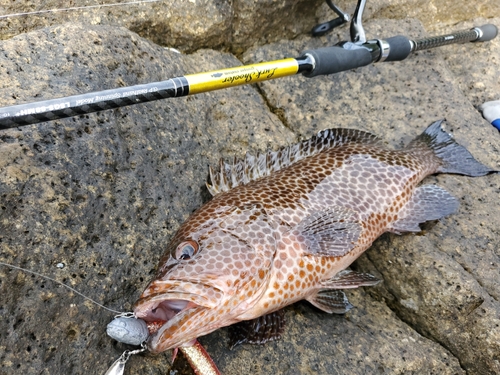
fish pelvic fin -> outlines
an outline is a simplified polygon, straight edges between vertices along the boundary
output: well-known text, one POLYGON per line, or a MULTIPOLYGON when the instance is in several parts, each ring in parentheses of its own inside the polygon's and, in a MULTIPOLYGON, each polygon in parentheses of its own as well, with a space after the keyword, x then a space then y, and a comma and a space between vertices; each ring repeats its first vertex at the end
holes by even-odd
POLYGON ((326 289, 350 289, 357 288, 361 286, 373 286, 378 284, 381 280, 371 274, 358 272, 351 270, 346 269, 339 272, 332 278, 328 280, 322 282, 322 286, 326 289))
POLYGON ((344 314, 354 307, 350 304, 344 292, 338 289, 351 289, 363 286, 372 286, 378 284, 381 280, 371 274, 358 272, 347 269, 339 272, 332 278, 321 283, 322 289, 319 289, 306 300, 318 308, 328 313, 344 314))
POLYGON ((404 232, 421 232, 419 224, 427 221, 439 219, 455 212, 459 205, 458 201, 449 193, 444 189, 435 185, 424 185, 416 188, 411 198, 401 210, 396 221, 391 224, 390 231, 398 234, 404 232))
POLYGON ((440 162, 440 165, 435 172, 444 173, 449 173, 458 174, 475 177, 499 172, 484 165, 475 159, 466 148, 460 145, 443 129, 442 124, 444 120, 440 120, 433 123, 420 135, 407 146, 408 149, 422 150, 423 149, 431 149, 440 162))

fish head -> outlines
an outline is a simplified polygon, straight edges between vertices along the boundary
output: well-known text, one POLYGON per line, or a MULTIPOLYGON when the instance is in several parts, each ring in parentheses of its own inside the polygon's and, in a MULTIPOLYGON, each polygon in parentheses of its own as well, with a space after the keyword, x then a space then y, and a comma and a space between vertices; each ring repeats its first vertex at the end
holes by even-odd
POLYGON ((135 317, 145 320, 151 333, 147 341, 148 349, 155 353, 182 346, 192 345, 194 339, 220 328, 239 321, 238 316, 252 307, 263 294, 269 282, 274 249, 273 230, 264 211, 259 205, 255 205, 211 207, 210 202, 189 218, 180 228, 171 241, 165 254, 160 261, 157 273, 134 306, 135 317))

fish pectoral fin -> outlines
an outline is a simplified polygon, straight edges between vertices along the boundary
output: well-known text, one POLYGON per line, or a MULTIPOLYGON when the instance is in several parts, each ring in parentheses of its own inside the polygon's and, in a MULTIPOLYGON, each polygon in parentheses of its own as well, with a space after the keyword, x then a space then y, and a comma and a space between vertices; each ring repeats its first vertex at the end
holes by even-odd
POLYGON ((350 270, 343 270, 338 273, 332 278, 328 280, 322 282, 322 287, 330 289, 350 289, 357 288, 363 286, 373 286, 379 283, 381 280, 371 274, 358 272, 350 270))
POLYGON ((457 200, 449 193, 444 189, 435 185, 424 185, 416 188, 411 198, 405 206, 400 211, 398 220, 394 221, 390 226, 389 230, 396 233, 403 232, 421 232, 419 224, 427 221, 440 219, 456 211, 459 205, 457 200))
POLYGON ((340 314, 344 314, 350 310, 354 307, 348 300, 344 292, 340 290, 320 290, 306 300, 319 309, 328 313, 340 314))
POLYGON ((356 212, 344 207, 335 206, 321 211, 315 212, 303 219, 291 232, 303 246, 304 250, 311 255, 320 256, 342 256, 350 252, 355 246, 361 234, 363 227, 356 212))
POLYGON ((269 341, 272 341, 280 339, 284 329, 286 321, 283 309, 279 310, 248 321, 242 321, 229 327, 230 349, 232 349, 238 345, 246 343, 255 344, 263 344, 269 341))

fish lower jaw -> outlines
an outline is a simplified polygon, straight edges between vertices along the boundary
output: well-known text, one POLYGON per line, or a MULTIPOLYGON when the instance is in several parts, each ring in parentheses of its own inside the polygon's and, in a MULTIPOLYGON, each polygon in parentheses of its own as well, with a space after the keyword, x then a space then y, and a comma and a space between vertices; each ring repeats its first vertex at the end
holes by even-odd
POLYGON ((164 351, 181 347, 192 346, 199 335, 198 332, 188 329, 181 329, 182 325, 180 321, 184 320, 184 316, 191 315, 189 311, 185 313, 180 313, 175 317, 169 321, 165 322, 158 330, 150 335, 146 343, 149 350, 153 353, 160 353, 164 351))
POLYGON ((192 346, 197 338, 208 334, 221 327, 236 323, 238 320, 231 317, 221 317, 219 311, 201 306, 197 307, 186 309, 176 314, 173 318, 161 325, 157 331, 151 334, 147 341, 147 347, 153 353, 158 353, 175 348, 192 346))
POLYGON ((164 332, 175 331, 175 327, 178 323, 185 315, 190 313, 192 309, 204 309, 191 301, 180 299, 170 299, 160 300, 158 299, 145 302, 136 306, 134 313, 136 317, 145 321, 149 332, 149 337, 147 341, 148 349, 154 353, 159 353, 172 348, 176 347, 193 345, 193 340, 188 340, 180 344, 172 343, 172 345, 167 345, 167 342, 174 342, 170 338, 166 338, 164 332))

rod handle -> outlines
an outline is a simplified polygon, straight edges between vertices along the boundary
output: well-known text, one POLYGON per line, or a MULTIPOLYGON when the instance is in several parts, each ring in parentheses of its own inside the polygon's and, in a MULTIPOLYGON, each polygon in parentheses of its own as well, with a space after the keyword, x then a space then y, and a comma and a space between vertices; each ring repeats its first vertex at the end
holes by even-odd
POLYGON ((314 62, 312 71, 304 73, 304 76, 309 77, 314 77, 320 75, 325 75, 332 74, 368 65, 368 64, 372 63, 372 57, 370 52, 367 48, 347 42, 342 47, 336 46, 321 48, 314 50, 308 50, 303 53, 303 56, 311 56, 314 62))
POLYGON ((411 44, 410 39, 404 36, 399 35, 385 39, 385 40, 389 45, 389 53, 387 57, 384 61, 401 61, 407 58, 411 52, 411 44))

